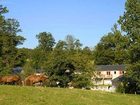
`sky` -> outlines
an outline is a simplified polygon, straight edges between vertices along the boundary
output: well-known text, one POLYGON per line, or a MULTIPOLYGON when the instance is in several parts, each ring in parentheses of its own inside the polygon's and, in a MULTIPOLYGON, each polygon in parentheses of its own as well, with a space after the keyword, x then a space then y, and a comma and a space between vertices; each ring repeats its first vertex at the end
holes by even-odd
POLYGON ((65 39, 66 35, 72 35, 76 38, 80 40, 80 41, 83 45, 84 46, 94 47, 100 41, 101 37, 111 31, 111 29, 115 23, 116 23, 119 18, 119 16, 123 15, 123 14, 125 10, 125 1, 127 0, 0 0, 0 4, 7 7, 9 9, 9 13, 5 14, 6 19, 7 18, 13 18, 18 20, 20 24, 20 28, 22 29, 21 35, 26 38, 26 40, 22 46, 19 47, 31 48, 35 48, 38 44, 38 42, 35 36, 41 32, 51 32, 56 41, 65 39))

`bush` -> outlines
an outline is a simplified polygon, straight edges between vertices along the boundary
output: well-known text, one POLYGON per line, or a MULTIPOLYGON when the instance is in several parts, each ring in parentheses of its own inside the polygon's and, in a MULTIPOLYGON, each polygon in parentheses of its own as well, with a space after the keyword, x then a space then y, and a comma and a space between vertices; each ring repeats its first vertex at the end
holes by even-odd
POLYGON ((125 93, 125 88, 123 82, 119 82, 121 83, 118 83, 118 85, 116 89, 116 92, 121 93, 125 93))
POLYGON ((91 80, 90 76, 89 76, 85 74, 77 74, 74 76, 73 85, 75 88, 89 88, 91 85, 91 80))

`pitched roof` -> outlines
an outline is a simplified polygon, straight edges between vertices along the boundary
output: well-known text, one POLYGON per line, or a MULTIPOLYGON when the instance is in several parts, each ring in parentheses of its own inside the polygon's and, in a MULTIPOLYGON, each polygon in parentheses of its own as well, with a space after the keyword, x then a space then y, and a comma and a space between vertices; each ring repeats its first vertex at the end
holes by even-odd
POLYGON ((125 65, 97 65, 96 68, 97 71, 117 71, 115 70, 124 71, 125 69, 125 65))

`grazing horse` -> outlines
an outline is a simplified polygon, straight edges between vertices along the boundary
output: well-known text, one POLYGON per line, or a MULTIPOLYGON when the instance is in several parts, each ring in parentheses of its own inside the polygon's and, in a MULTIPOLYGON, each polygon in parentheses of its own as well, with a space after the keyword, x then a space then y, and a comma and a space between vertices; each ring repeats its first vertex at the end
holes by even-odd
POLYGON ((47 79, 48 81, 48 76, 47 76, 43 74, 35 74, 31 75, 26 78, 25 77, 24 85, 28 86, 41 85, 42 86, 46 81, 47 79))
POLYGON ((16 75, 7 75, 9 76, 4 76, 0 77, 0 82, 1 84, 14 85, 21 85, 21 80, 20 76, 16 75))

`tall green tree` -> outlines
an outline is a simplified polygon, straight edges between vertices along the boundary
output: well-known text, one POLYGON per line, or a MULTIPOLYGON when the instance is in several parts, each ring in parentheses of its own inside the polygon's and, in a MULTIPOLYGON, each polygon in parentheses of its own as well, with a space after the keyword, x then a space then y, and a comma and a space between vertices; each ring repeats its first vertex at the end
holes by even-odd
POLYGON ((21 35, 17 35, 19 34, 17 33, 21 31, 19 27, 19 22, 17 20, 13 19, 5 19, 4 15, 3 14, 7 12, 8 12, 7 8, 2 6, 0 6, 0 56, 1 62, 2 67, 0 68, 4 69, 0 72, 3 74, 4 73, 10 73, 12 69, 16 64, 16 56, 18 51, 17 46, 21 44, 22 44, 25 39, 25 37, 24 39, 21 35))
POLYGON ((116 23, 112 29, 112 32, 108 33, 108 34, 102 37, 100 41, 95 48, 94 52, 94 56, 95 62, 97 65, 101 65, 116 64, 125 64, 123 63, 127 62, 127 56, 128 56, 126 48, 127 48, 128 40, 128 38, 127 37, 122 35, 121 30, 120 32, 117 28, 117 26, 116 23))
POLYGON ((139 31, 140 25, 140 1, 138 0, 127 0, 126 4, 125 5, 125 11, 123 16, 120 16, 120 17, 119 21, 118 21, 121 26, 121 28, 125 33, 126 31, 126 33, 130 38, 131 43, 135 43, 139 37, 140 29, 139 31))
POLYGON ((5 20, 5 25, 2 26, 3 30, 2 32, 4 33, 0 34, 2 36, 0 37, 1 45, 2 45, 1 48, 2 57, 4 65, 8 67, 9 65, 9 67, 12 66, 12 68, 15 64, 13 63, 15 63, 15 59, 17 52, 18 49, 17 48, 18 45, 22 44, 25 39, 26 38, 24 38, 21 36, 16 33, 18 33, 20 29, 19 28, 19 22, 13 19, 7 19, 9 20, 5 20))
POLYGON ((127 45, 129 45, 128 49, 129 55, 129 67, 127 69, 126 77, 128 78, 127 81, 124 81, 127 83, 125 87, 127 91, 126 92, 132 93, 140 91, 140 71, 139 67, 140 63, 140 46, 139 48, 140 44, 140 0, 127 0, 125 6, 125 10, 124 15, 120 17, 119 21, 118 21, 121 26, 122 30, 125 32, 129 39, 129 44, 127 45))
POLYGON ((45 61, 46 63, 49 59, 49 55, 52 53, 54 45, 55 45, 55 40, 52 34, 48 32, 42 32, 37 35, 36 36, 37 40, 38 38, 39 46, 38 44, 37 48, 34 49, 32 53, 32 61, 33 59, 35 69, 40 69, 42 71, 45 67, 45 61))
POLYGON ((2 15, 8 12, 8 9, 7 8, 2 6, 1 4, 0 6, 0 31, 2 31, 2 27, 4 23, 5 19, 6 18, 2 15))
POLYGON ((41 48, 39 49, 46 51, 44 52, 52 51, 55 44, 55 40, 52 35, 51 33, 43 32, 42 32, 37 35, 36 36, 38 40, 39 44, 38 48, 41 48))

